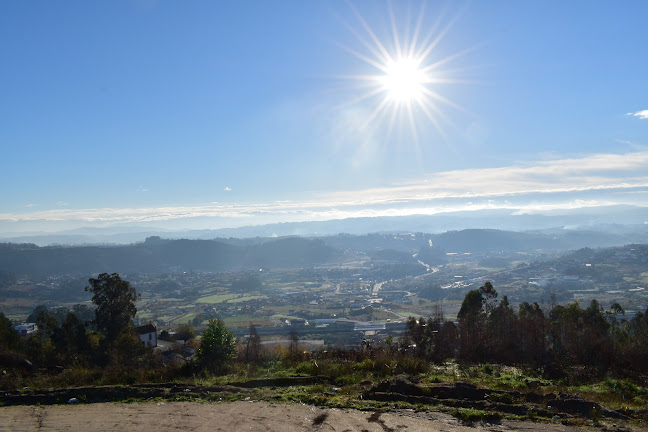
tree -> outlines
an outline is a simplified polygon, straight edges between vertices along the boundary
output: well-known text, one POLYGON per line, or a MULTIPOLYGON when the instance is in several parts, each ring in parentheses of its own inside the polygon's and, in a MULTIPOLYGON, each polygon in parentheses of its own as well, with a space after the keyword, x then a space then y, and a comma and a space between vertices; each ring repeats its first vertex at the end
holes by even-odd
POLYGON ((250 323, 249 329, 249 333, 247 342, 245 350, 245 361, 248 362, 256 363, 259 359, 261 347, 260 348, 261 341, 260 337, 258 333, 254 324, 250 323))
POLYGON ((460 333, 459 338, 460 345, 459 350, 460 359, 464 361, 479 361, 484 360, 485 348, 485 327, 486 315, 483 309, 484 303, 484 299, 480 290, 475 289, 468 292, 463 301, 459 312, 457 316, 459 324, 459 329, 460 333))
POLYGON ((97 329, 103 336, 108 344, 114 343, 123 333, 132 329, 132 321, 137 311, 135 303, 139 298, 135 288, 127 281, 124 280, 116 273, 111 274, 103 273, 96 278, 89 278, 90 286, 85 287, 85 290, 93 293, 92 301, 97 307, 95 313, 95 322, 97 329))
POLYGON ((243 274, 238 277, 236 277, 232 283, 232 290, 245 293, 249 293, 258 290, 262 288, 262 283, 258 276, 254 274, 243 274))
POLYGON ((484 285, 479 288, 479 290, 482 296, 482 301, 484 308, 485 312, 488 316, 495 306, 497 294, 497 292, 494 288, 491 282, 487 281, 484 285))
POLYGON ((201 338, 201 342, 196 355, 200 366, 212 372, 217 373, 223 372, 227 366, 234 358, 236 354, 236 345, 234 335, 229 332, 221 320, 210 319, 209 323, 201 338))
POLYGON ((48 310, 47 306, 43 305, 38 305, 31 313, 28 317, 26 321, 28 323, 36 323, 36 321, 41 312, 45 311, 49 311, 48 310))
POLYGON ((547 359, 547 348, 546 344, 547 328, 548 324, 542 309, 536 301, 532 305, 527 302, 520 303, 518 314, 518 348, 521 361, 528 364, 541 365, 545 363, 547 359))
POLYGON ((11 322, 1 311, 0 313, 0 350, 5 349, 9 350, 13 350, 18 347, 20 342, 20 338, 17 332, 15 331, 11 322))
POLYGON ((298 356, 298 352, 299 336, 297 332, 293 327, 290 331, 289 336, 290 343, 289 346, 289 357, 292 359, 296 359, 298 356))
POLYGON ((497 362, 504 363, 511 363, 516 361, 517 357, 517 348, 519 341, 517 330, 518 325, 516 316, 508 300, 507 296, 504 296, 499 304, 491 310, 487 323, 487 334, 489 358, 497 362))
POLYGON ((175 329, 175 333, 174 338, 177 342, 179 340, 185 343, 192 339, 196 336, 196 332, 193 326, 187 323, 183 323, 178 325, 175 329))
POLYGON ((38 328, 37 332, 30 335, 27 340, 26 345, 26 350, 29 357, 37 366, 52 366, 61 364, 61 357, 57 351, 57 346, 63 346, 63 335, 56 316, 46 308, 36 308, 40 311, 36 317, 35 322, 38 328))
POLYGON ((91 355, 91 351, 85 327, 81 321, 74 312, 70 311, 61 326, 61 335, 58 339, 57 349, 64 357, 66 364, 86 364, 91 355))

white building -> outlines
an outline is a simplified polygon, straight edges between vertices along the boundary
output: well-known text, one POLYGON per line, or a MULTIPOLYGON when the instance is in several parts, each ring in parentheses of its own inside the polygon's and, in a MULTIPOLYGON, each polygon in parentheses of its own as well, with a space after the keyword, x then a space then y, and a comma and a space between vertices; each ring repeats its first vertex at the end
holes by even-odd
POLYGON ((157 345, 157 331, 156 327, 152 324, 148 324, 146 325, 137 327, 136 331, 140 340, 145 346, 156 347, 157 345))
POLYGON ((23 324, 17 325, 13 328, 21 335, 27 335, 35 332, 38 331, 38 326, 34 323, 25 323, 23 324))

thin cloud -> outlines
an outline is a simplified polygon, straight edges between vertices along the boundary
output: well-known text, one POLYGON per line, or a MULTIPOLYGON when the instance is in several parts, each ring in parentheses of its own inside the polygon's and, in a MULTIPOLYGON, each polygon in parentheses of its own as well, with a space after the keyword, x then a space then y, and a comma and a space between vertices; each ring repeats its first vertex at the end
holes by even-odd
POLYGON ((627 115, 637 117, 640 119, 648 119, 648 110, 642 110, 632 113, 627 113, 627 115))
POLYGON ((225 186, 224 191, 229 192, 233 190, 229 187, 226 187, 225 186))
POLYGON ((521 163, 506 167, 457 170, 434 173, 427 176, 387 187, 322 193, 309 200, 297 201, 272 201, 265 203, 212 203, 201 206, 144 208, 62 209, 43 210, 16 214, 0 214, 0 221, 68 221, 75 220, 100 223, 125 223, 163 221, 196 218, 215 218, 239 225, 278 222, 312 221, 358 217, 424 215, 456 211, 470 211, 492 209, 532 212, 621 204, 629 204, 648 207, 644 192, 648 192, 648 150, 622 154, 596 154, 587 156, 521 163))
POLYGON ((148 192, 149 190, 150 189, 143 187, 145 186, 139 186, 136 190, 136 192, 148 192))

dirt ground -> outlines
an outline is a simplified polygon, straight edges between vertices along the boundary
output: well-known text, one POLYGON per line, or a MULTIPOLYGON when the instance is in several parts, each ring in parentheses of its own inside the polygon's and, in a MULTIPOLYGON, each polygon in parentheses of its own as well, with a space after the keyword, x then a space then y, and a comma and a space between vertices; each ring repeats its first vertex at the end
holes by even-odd
POLYGON ((503 421, 496 425, 479 424, 472 426, 463 425, 450 415, 439 413, 418 413, 410 412, 386 413, 375 413, 352 410, 322 409, 305 405, 285 405, 262 402, 241 401, 228 403, 167 402, 119 403, 107 403, 68 405, 30 406, 12 406, 0 408, 0 431, 89 431, 93 432, 112 431, 259 431, 294 432, 301 431, 368 432, 434 431, 443 432, 478 431, 547 431, 551 432, 584 430, 557 424, 503 421))

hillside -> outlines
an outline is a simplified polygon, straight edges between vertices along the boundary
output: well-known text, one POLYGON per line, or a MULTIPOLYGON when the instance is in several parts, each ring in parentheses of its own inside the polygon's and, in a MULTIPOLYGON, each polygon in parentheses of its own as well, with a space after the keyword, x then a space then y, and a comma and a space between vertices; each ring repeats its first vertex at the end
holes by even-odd
POLYGON ((157 237, 150 237, 145 242, 126 246, 82 246, 60 247, 40 247, 28 244, 0 244, 0 270, 10 271, 17 275, 27 275, 36 276, 87 273, 115 272, 122 273, 155 273, 191 271, 207 271, 216 272, 267 267, 281 267, 290 268, 321 265, 336 257, 336 251, 319 240, 296 238, 287 238, 271 240, 264 243, 244 246, 234 245, 215 240, 164 240, 157 237))

